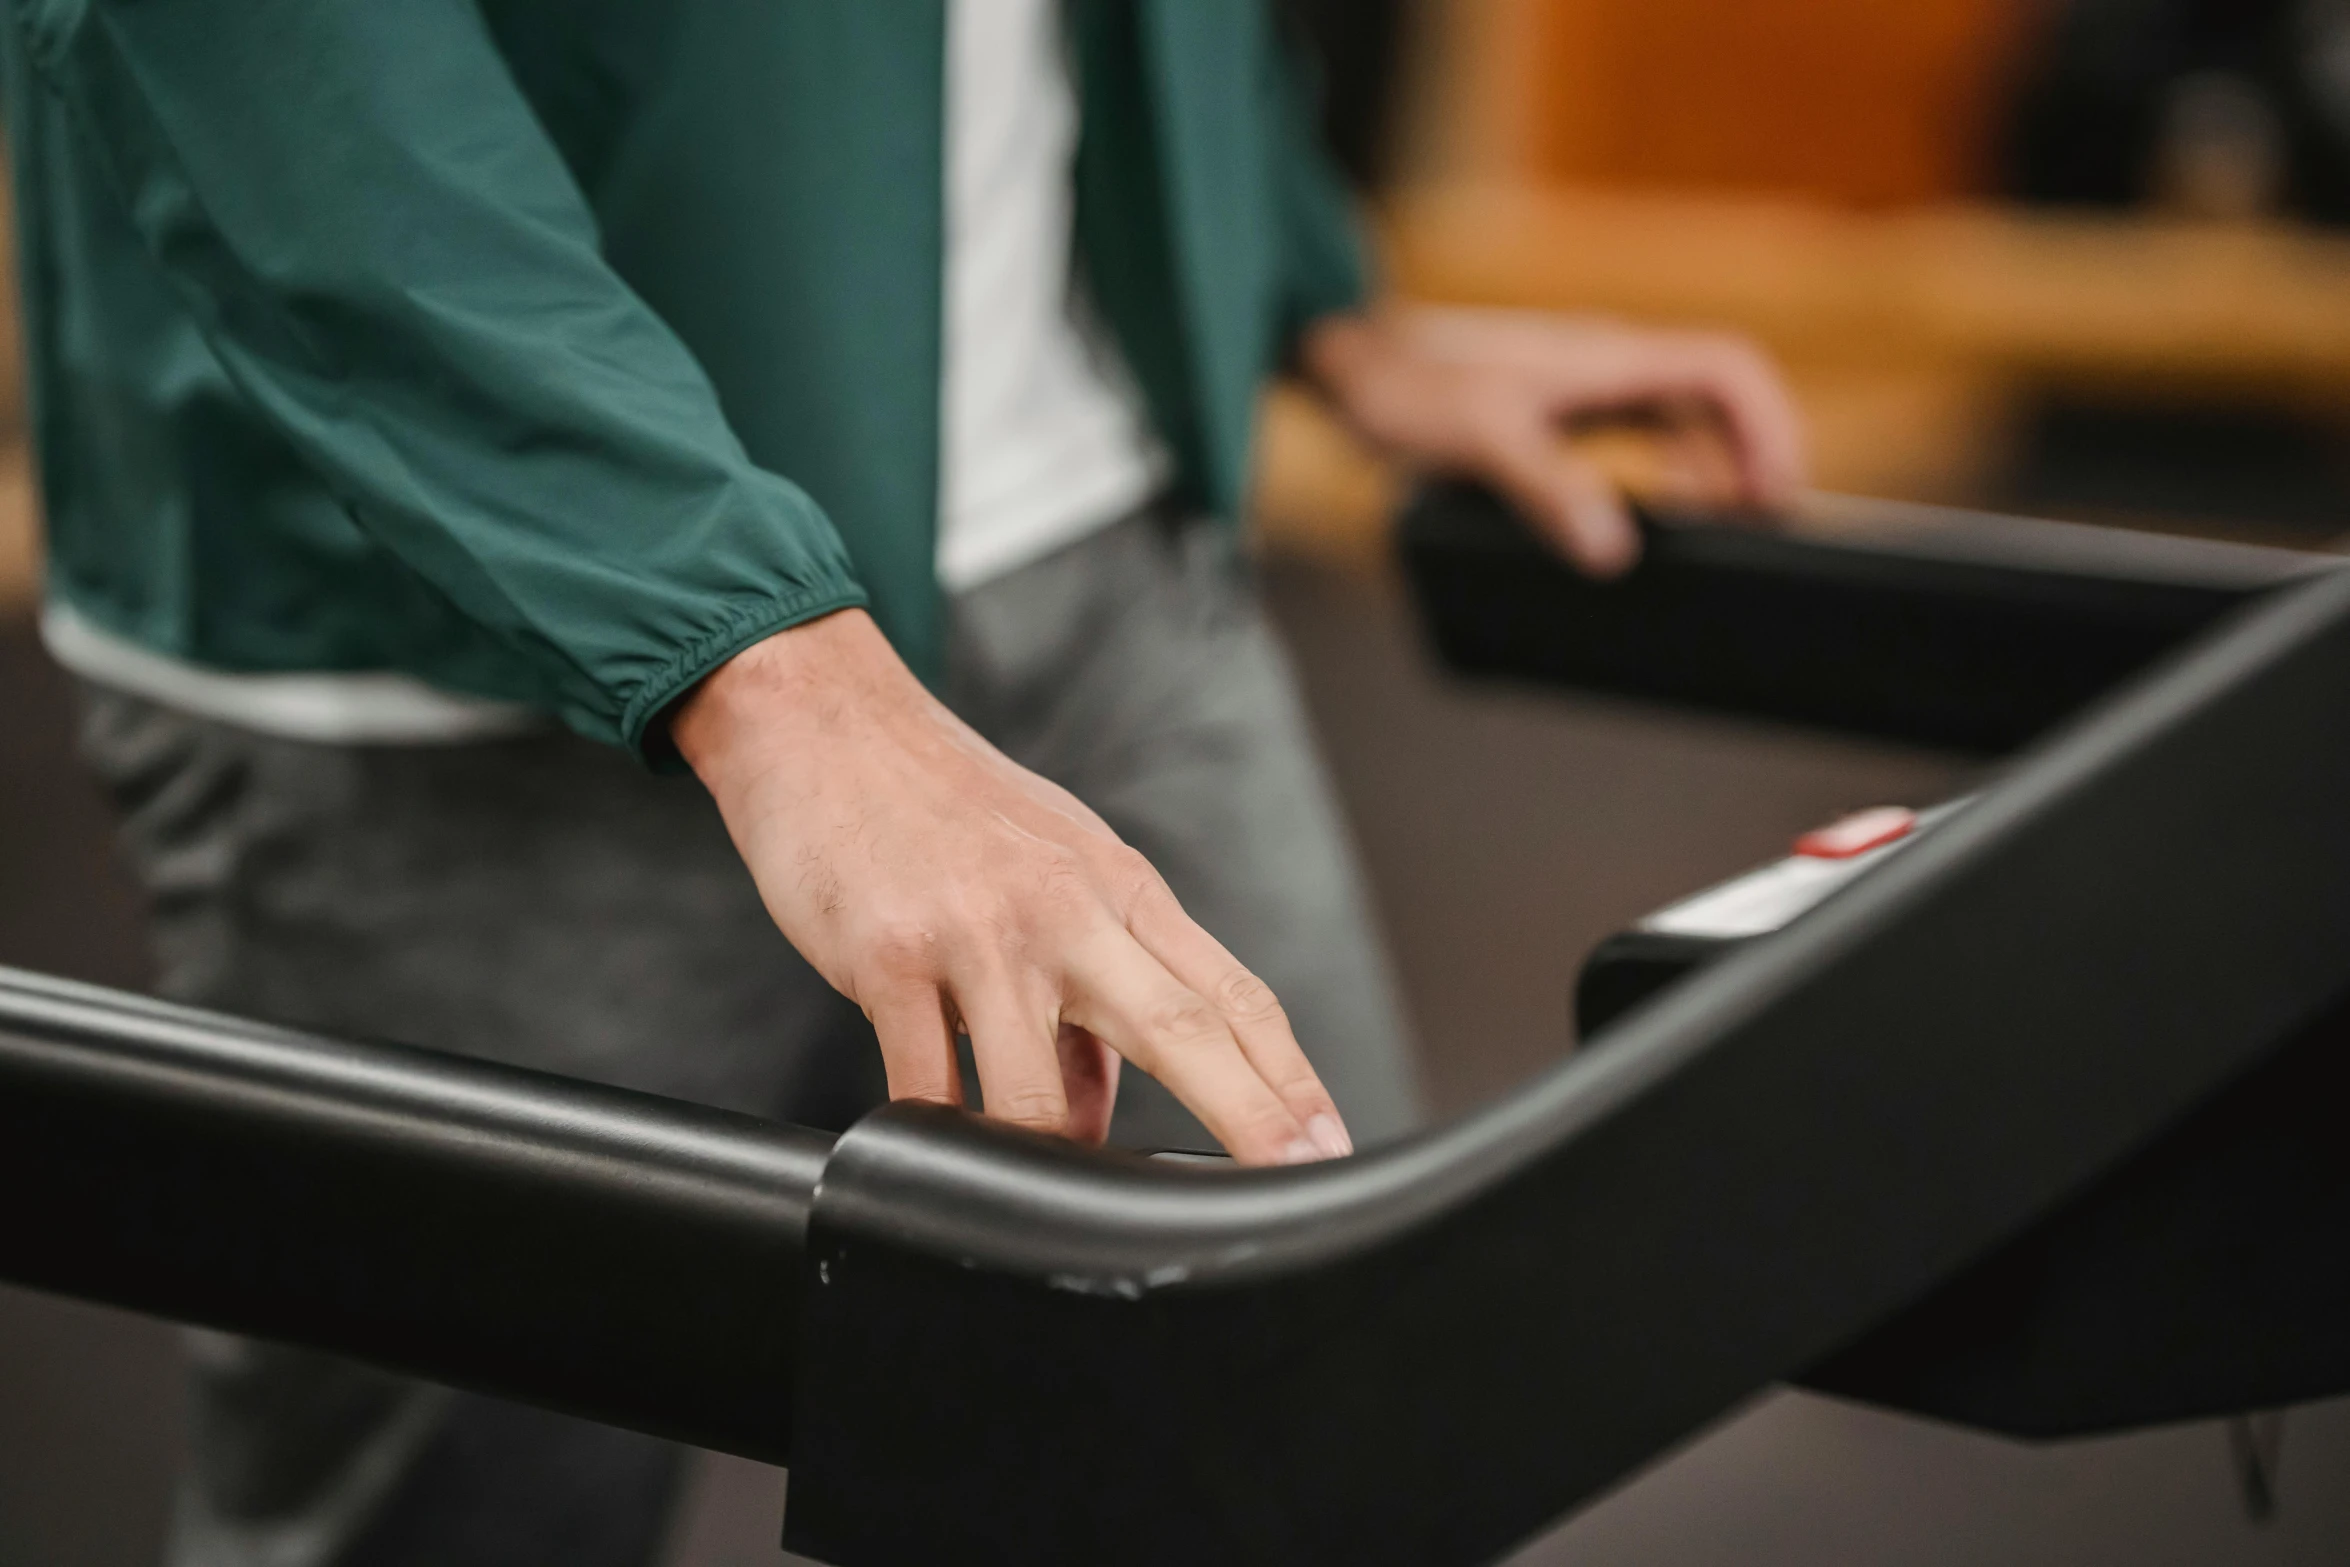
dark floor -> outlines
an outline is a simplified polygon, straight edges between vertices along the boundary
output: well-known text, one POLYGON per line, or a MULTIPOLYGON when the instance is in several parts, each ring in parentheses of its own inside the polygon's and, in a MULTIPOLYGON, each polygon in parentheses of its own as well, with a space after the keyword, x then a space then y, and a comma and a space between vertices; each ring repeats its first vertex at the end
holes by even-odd
MULTIPOLYGON (((1503 1092, 1568 1047, 1567 991, 1576 958, 1595 940, 1661 901, 1776 853, 1794 832, 1853 805, 1935 799, 1959 780, 1947 759, 1525 692, 1459 689, 1430 674, 1392 584, 1313 568, 1283 567, 1273 586, 1356 824, 1421 1035, 1430 1091, 1449 1113, 1503 1092)), ((1528 1549, 1523 1563, 1828 1564, 1905 1567, 1951 1564, 2318 1564, 2350 1559, 2350 1403, 2296 1411, 2287 1430, 2280 1519, 2263 1528, 2244 1521, 2218 1427, 2188 1427, 2114 1441, 2030 1449, 1800 1395, 1770 1397, 1528 1549)), ((170 1335, 152 1323, 0 1290, 0 1567, 144 1567, 160 1526, 176 1447, 170 1335)), ((134 910, 104 850, 101 810, 67 760, 64 695, 20 624, 0 631, 0 960, 122 984, 138 981, 134 910)), ((671 1554, 672 1567, 741 1567, 773 1562, 781 1476, 756 1465, 708 1461, 671 1554)))

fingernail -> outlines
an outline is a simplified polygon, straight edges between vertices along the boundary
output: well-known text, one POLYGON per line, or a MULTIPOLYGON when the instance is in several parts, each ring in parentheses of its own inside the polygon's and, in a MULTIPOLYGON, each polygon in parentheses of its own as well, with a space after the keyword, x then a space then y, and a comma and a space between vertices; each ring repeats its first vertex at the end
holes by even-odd
POLYGON ((1353 1151, 1352 1141, 1335 1117, 1327 1113, 1317 1113, 1308 1120, 1306 1128, 1309 1139, 1326 1157, 1335 1158, 1350 1156, 1353 1151))
POLYGON ((1281 1152, 1281 1164, 1290 1165, 1319 1162, 1327 1156, 1309 1138, 1301 1136, 1287 1144, 1281 1152))

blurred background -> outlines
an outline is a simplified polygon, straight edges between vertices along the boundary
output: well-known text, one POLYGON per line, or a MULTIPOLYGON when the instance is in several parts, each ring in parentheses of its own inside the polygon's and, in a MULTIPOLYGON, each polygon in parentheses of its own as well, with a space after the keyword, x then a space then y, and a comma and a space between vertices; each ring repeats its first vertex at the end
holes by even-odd
MULTIPOLYGON (((1292 18, 1322 64, 1329 134, 1361 187, 1392 285, 1413 298, 1636 315, 1751 332, 1782 358, 1810 419, 1823 488, 2324 547, 2350 528, 2350 229, 2350 0, 1290 0, 1292 18)), ((1387 558, 1385 522, 1405 487, 1292 392, 1269 396, 1257 520, 1269 594, 1296 653, 1371 871, 1439 1107, 1452 1114, 1504 1091, 1572 1047, 1568 989, 1591 944, 1664 901, 1779 853, 1793 834, 1856 805, 1929 802, 1964 785, 1978 763, 1609 702, 1452 684, 1433 670, 1387 558)), ((2030 1449, 1791 1393, 1758 1404, 1527 1550, 1526 1563, 2337 1563, 2350 1559, 2350 1403, 2293 1411, 2286 1423, 2275 1518, 2250 1518, 2222 1426, 2030 1449)), ((160 1325, 0 1289, 0 1567, 135 1567, 152 1559, 177 1455, 176 1351, 160 1325)), ((0 316, 0 961, 134 987, 144 980, 137 907, 110 856, 103 810, 71 760, 71 697, 32 634, 39 540, 13 317, 0 316)), ((677 1533, 674 1567, 771 1563, 781 1477, 747 1463, 709 1460, 677 1533)))

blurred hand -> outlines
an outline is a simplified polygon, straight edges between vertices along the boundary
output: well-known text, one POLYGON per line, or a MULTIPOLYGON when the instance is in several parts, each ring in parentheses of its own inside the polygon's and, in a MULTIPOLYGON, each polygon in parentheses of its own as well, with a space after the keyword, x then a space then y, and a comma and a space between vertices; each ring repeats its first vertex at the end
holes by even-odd
POLYGON ((851 609, 772 636, 725 663, 680 704, 671 727, 678 748, 713 795, 777 925, 828 981, 862 1007, 878 1032, 892 1098, 963 1103, 955 1036, 969 1036, 988 1114, 1031 1128, 1098 1144, 1108 1131, 1121 1057, 1161 1080, 1243 1163, 1297 1163, 1351 1151, 1339 1117, 1269 989, 1187 916, 1153 868, 1072 795, 1011 762, 933 698, 904 666, 866 613, 851 609))
POLYGON ((1789 503, 1806 482, 1803 435, 1793 400, 1767 357, 1741 337, 1637 327, 1602 319, 1501 311, 1397 306, 1324 319, 1309 328, 1302 345, 1302 366, 1347 422, 1375 445, 1408 463, 1481 480, 1512 500, 1577 567, 1594 576, 1618 575, 1637 559, 1640 538, 1620 495, 1602 472, 1563 441, 1569 427, 1604 419, 1636 419, 1656 427, 1678 471, 1681 498, 1768 511, 1789 503))

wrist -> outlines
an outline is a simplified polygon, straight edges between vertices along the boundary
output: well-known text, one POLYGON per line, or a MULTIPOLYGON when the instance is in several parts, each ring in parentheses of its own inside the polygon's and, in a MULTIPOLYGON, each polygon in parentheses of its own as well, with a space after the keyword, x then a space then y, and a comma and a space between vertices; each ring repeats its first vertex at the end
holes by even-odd
POLYGON ((1297 365, 1311 385, 1342 411, 1347 407, 1352 389, 1374 368, 1382 352, 1381 330, 1375 317, 1365 312, 1350 312, 1321 317, 1306 326, 1298 340, 1297 365))
POLYGON ((678 703, 671 721, 671 735, 681 757, 714 794, 748 762, 782 747, 794 747, 819 731, 840 728, 855 712, 907 695, 922 690, 865 610, 847 608, 784 630, 748 647, 710 673, 678 703))
POLYGON ((1425 356, 1416 352, 1413 337, 1416 315, 1403 307, 1389 305, 1374 311, 1325 317, 1312 324, 1299 342, 1299 365, 1339 422, 1374 452, 1407 464, 1442 455, 1436 438, 1451 425, 1458 410, 1445 407, 1447 389, 1425 356))

